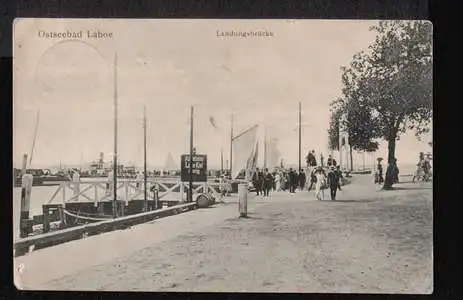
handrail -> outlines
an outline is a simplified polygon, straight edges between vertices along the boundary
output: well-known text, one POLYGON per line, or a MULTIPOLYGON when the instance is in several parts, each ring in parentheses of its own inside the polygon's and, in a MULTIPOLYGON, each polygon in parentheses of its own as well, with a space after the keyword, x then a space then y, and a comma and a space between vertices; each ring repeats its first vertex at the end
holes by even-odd
MULTIPOLYGON (((77 182, 70 181, 61 183, 48 201, 44 202, 47 204, 53 203, 59 193, 62 195, 61 200, 61 204, 78 201, 82 198, 95 203, 106 200, 111 199, 111 194, 107 188, 108 181, 103 180, 93 181, 82 180, 77 182)), ((172 194, 180 198, 178 195, 188 191, 188 184, 179 180, 166 180, 152 179, 147 181, 147 189, 155 185, 162 188, 162 192, 159 192, 159 201, 167 196, 172 194), (173 191, 178 189, 180 191, 173 191)), ((126 180, 118 182, 118 190, 122 190, 118 195, 118 200, 122 200, 126 202, 137 199, 144 191, 143 184, 145 183, 141 180, 126 180), (137 188, 136 184, 140 185, 137 188)), ((231 184, 230 182, 226 183, 214 182, 193 182, 193 194, 201 193, 212 193, 217 198, 221 197, 220 187, 231 184)), ((154 195, 149 189, 148 196, 148 200, 154 200, 154 195)))

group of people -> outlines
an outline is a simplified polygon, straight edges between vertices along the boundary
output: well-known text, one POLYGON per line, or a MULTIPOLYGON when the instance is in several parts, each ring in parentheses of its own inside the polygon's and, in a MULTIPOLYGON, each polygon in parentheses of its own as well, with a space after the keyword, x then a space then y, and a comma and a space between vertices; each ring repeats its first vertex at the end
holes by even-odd
POLYGON ((341 182, 342 174, 339 166, 331 165, 326 173, 322 166, 315 166, 309 167, 310 173, 308 179, 304 170, 302 169, 297 173, 292 167, 287 170, 280 168, 271 173, 266 169, 263 170, 257 169, 256 170, 252 177, 252 184, 257 195, 269 196, 270 191, 284 191, 288 190, 291 193, 295 193, 297 189, 303 191, 307 185, 309 191, 315 188, 316 199, 322 200, 323 189, 329 188, 330 190, 331 199, 335 201, 337 190, 341 190, 341 182))
POLYGON ((315 190, 315 199, 320 200, 324 200, 324 189, 329 188, 330 192, 331 200, 336 200, 336 195, 338 190, 341 190, 342 171, 341 171, 339 166, 332 165, 328 168, 328 172, 325 172, 325 169, 321 166, 317 166, 313 168, 310 175, 311 177, 310 184, 308 188, 309 192, 314 186, 315 190))
POLYGON ((424 181, 429 181, 431 178, 431 154, 427 152, 426 157, 423 152, 419 152, 419 160, 417 164, 417 170, 413 177, 413 182, 415 182, 415 178, 416 179, 424 181))
MULTIPOLYGON (((317 164, 317 159, 315 156, 315 150, 313 150, 309 152, 305 158, 306 162, 308 167, 323 166, 321 167, 325 167, 323 154, 320 154, 320 165, 317 164)), ((328 160, 327 158, 326 164, 328 167, 332 167, 332 166, 336 167, 337 165, 337 163, 335 159, 329 155, 328 156, 328 160)))

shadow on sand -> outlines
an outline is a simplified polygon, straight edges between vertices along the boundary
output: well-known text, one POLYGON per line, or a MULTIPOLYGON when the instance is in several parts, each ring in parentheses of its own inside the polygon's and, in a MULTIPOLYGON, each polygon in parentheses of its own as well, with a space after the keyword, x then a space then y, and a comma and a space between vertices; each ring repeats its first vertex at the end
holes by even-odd
POLYGON ((417 186, 415 187, 394 187, 390 190, 387 191, 391 191, 406 190, 432 190, 433 188, 429 186, 423 187, 425 186, 417 186))
POLYGON ((243 219, 258 220, 263 220, 263 218, 255 216, 253 216, 251 215, 250 217, 249 212, 247 216, 239 216, 238 219, 243 219))
POLYGON ((324 201, 329 202, 346 203, 367 203, 374 202, 374 200, 368 199, 352 200, 340 200, 336 199, 338 200, 326 200, 324 201))

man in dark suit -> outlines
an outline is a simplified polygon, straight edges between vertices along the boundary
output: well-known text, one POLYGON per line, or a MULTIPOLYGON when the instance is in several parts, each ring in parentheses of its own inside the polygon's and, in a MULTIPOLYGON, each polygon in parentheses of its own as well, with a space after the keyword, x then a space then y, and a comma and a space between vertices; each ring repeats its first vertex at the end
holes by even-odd
POLYGON ((252 182, 255 188, 256 192, 257 196, 258 195, 261 193, 262 187, 262 178, 261 173, 259 169, 260 168, 256 168, 255 174, 254 172, 252 179, 252 182))
POLYGON ((306 180, 306 175, 303 169, 301 169, 299 175, 299 186, 301 190, 303 190, 305 186, 306 180))
POLYGON ((263 178, 263 188, 264 196, 268 197, 269 196, 269 192, 272 188, 274 180, 272 174, 268 172, 268 169, 265 169, 264 175, 263 178))
POLYGON ((290 193, 295 193, 295 189, 297 185, 297 175, 292 168, 290 168, 289 175, 289 181, 290 193))
POLYGON ((341 180, 340 170, 337 170, 333 165, 331 168, 330 166, 330 170, 327 175, 327 181, 328 185, 330 188, 331 200, 336 200, 336 194, 338 189, 341 190, 340 178, 341 180))

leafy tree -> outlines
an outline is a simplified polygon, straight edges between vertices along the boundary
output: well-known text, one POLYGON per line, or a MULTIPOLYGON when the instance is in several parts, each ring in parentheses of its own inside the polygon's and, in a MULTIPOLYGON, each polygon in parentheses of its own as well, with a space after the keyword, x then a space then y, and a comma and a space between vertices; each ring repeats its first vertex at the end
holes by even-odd
MULTIPOLYGON (((376 40, 369 48, 368 52, 363 51, 355 55, 349 66, 342 68, 343 93, 348 102, 345 106, 350 111, 360 107, 363 114, 363 109, 370 114, 371 120, 369 126, 373 126, 370 133, 374 136, 385 139, 388 144, 388 167, 385 180, 384 189, 392 188, 393 182, 392 169, 395 158, 395 151, 396 141, 400 135, 408 130, 414 130, 417 137, 429 131, 432 115, 432 23, 425 21, 380 21, 378 25, 371 28, 377 32, 376 40)), ((358 122, 354 127, 361 129, 358 122)))
POLYGON ((347 101, 342 99, 338 99, 332 102, 330 125, 328 130, 329 138, 329 145, 331 150, 339 150, 339 135, 340 119, 343 114, 346 115, 342 125, 347 129, 348 135, 348 141, 350 155, 351 169, 353 168, 353 159, 352 150, 372 152, 378 150, 378 142, 372 140, 376 137, 374 120, 371 115, 371 112, 363 107, 356 98, 352 98, 347 101))
POLYGON ((331 109, 331 113, 330 118, 328 132, 328 142, 329 150, 339 150, 339 126, 341 111, 338 109, 331 109))

